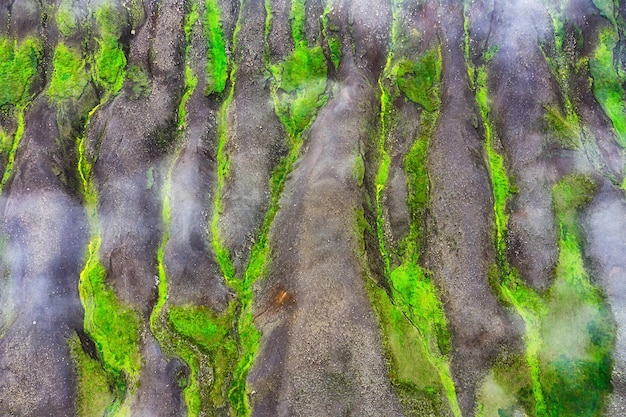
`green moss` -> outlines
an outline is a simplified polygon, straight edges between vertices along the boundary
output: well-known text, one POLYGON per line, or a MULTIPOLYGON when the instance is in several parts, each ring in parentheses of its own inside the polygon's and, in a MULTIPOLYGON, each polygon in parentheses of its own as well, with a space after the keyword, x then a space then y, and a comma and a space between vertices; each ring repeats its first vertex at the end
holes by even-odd
POLYGON ((186 385, 184 392, 188 415, 196 416, 208 411, 214 412, 219 409, 228 410, 225 392, 231 381, 231 375, 238 356, 238 348, 231 328, 235 306, 232 302, 226 313, 218 316, 207 308, 192 305, 182 306, 175 306, 168 310, 167 319, 168 327, 172 333, 168 337, 168 344, 173 351, 187 363, 190 368, 190 380, 186 385), (212 380, 208 380, 203 374, 203 368, 208 366, 212 369, 212 380))
POLYGON ((127 82, 130 88, 130 96, 131 100, 134 100, 148 97, 151 93, 151 79, 146 70, 142 66, 134 65, 129 68, 127 75, 127 82))
POLYGON ((397 72, 397 81, 399 89, 412 101, 422 106, 426 110, 430 112, 434 111, 438 105, 439 101, 438 74, 440 71, 441 61, 438 49, 431 49, 423 55, 415 62, 408 60, 403 60, 398 63, 397 72))
POLYGON ((185 18, 184 28, 186 43, 185 51, 186 63, 184 73, 184 92, 178 107, 178 129, 182 130, 185 124, 187 111, 186 108, 186 104, 196 88, 198 80, 190 66, 190 47, 192 39, 192 30, 199 18, 199 14, 197 10, 197 6, 195 2, 192 2, 190 11, 187 14, 185 18))
POLYGON ((131 26, 133 29, 137 29, 142 21, 145 19, 145 12, 142 0, 131 0, 123 3, 123 5, 126 9, 129 15, 131 26))
POLYGON ((89 75, 85 68, 85 63, 80 52, 71 47, 66 46, 62 41, 56 47, 53 59, 53 64, 54 68, 47 94, 52 100, 57 101, 76 99, 80 98, 90 80, 89 75))
POLYGON ((557 106, 546 106, 545 109, 544 120, 547 126, 547 131, 555 138, 556 142, 564 148, 571 149, 579 149, 581 146, 581 132, 579 120, 575 114, 571 113, 565 116, 557 106))
POLYGON ((402 299, 398 303, 412 323, 419 329, 421 335, 428 340, 436 341, 436 345, 430 346, 429 350, 438 350, 440 355, 446 355, 450 349, 450 335, 447 328, 447 323, 438 291, 423 269, 416 265, 408 263, 400 266, 392 271, 390 279, 393 287, 397 292, 393 297, 402 299))
POLYGON ((341 45, 341 41, 338 36, 336 28, 329 22, 329 15, 333 6, 333 1, 328 1, 328 2, 321 17, 322 27, 322 34, 327 44, 330 55, 330 59, 336 71, 337 70, 342 56, 341 45))
MULTIPOLYGON (((528 389, 532 394, 533 401, 523 401, 526 412, 539 416, 545 415, 545 405, 543 389, 539 381, 540 367, 538 355, 542 345, 542 340, 540 334, 541 318, 545 311, 543 300, 530 288, 523 283, 516 271, 509 266, 507 254, 507 230, 509 215, 506 210, 507 201, 515 193, 515 189, 508 176, 504 158, 496 149, 495 139, 490 116, 491 107, 487 85, 487 73, 488 63, 472 70, 475 77, 473 87, 485 134, 485 148, 492 186, 494 200, 493 209, 495 219, 494 242, 496 248, 497 266, 489 272, 489 283, 499 300, 510 306, 522 318, 525 328, 525 347, 524 356, 527 366, 514 370, 510 369, 506 372, 516 374, 521 369, 528 373, 529 380, 528 389)), ((509 399, 507 404, 513 405, 517 402, 511 399, 517 394, 505 389, 500 395, 509 399)), ((491 407, 497 403, 485 397, 484 402, 480 405, 483 409, 491 407)), ((485 57, 484 62, 489 63, 489 58, 485 57)))
POLYGON ((532 383, 529 376, 528 366, 524 357, 516 355, 512 356, 508 355, 503 358, 499 358, 494 366, 482 383, 477 394, 479 406, 476 413, 477 417, 503 416, 530 415, 536 414, 524 414, 526 410, 532 410, 534 403, 533 394, 529 387, 532 383))
POLYGON ((583 207, 591 201, 596 190, 594 182, 587 176, 580 174, 574 174, 564 177, 553 189, 552 200, 555 214, 565 236, 572 232, 578 238, 577 215, 577 210, 583 207))
MULTIPOLYGON (((97 192, 91 176, 92 166, 85 153, 84 138, 78 138, 77 142, 78 162, 77 170, 81 179, 81 189, 86 205, 87 217, 91 235, 86 255, 86 262, 79 279, 79 294, 85 312, 84 325, 86 332, 95 343, 100 364, 113 388, 115 400, 109 407, 107 412, 116 415, 124 412, 126 395, 135 391, 138 385, 142 362, 139 350, 141 324, 139 312, 119 301, 114 291, 106 281, 107 271, 101 264, 98 257, 101 241, 99 230, 97 207, 97 192)), ((84 390, 90 389, 88 385, 79 384, 79 389, 84 390)), ((95 111, 96 107, 90 112, 89 117, 95 111)), ((90 398, 84 401, 92 401, 96 399, 90 398)))
POLYGON ((119 43, 119 39, 121 35, 122 22, 124 22, 125 16, 120 10, 110 5, 104 5, 96 10, 95 14, 96 22, 96 26, 99 32, 99 37, 96 38, 97 45, 94 52, 94 80, 109 94, 116 94, 121 89, 125 76, 126 60, 126 56, 119 43))
POLYGON ((363 184, 365 176, 365 164, 362 156, 361 155, 357 155, 355 159, 354 168, 354 178, 357 184, 360 188, 363 184))
POLYGON ((611 121, 613 125, 617 138, 618 142, 622 148, 626 147, 626 109, 624 106, 624 89, 617 71, 614 65, 614 60, 613 51, 616 45, 618 38, 616 31, 612 28, 605 28, 600 34, 598 39, 597 46, 592 57, 589 62, 590 75, 593 80, 593 91, 596 98, 604 111, 611 121))
POLYGON ((29 37, 18 43, 18 41, 3 37, 0 37, 0 109, 8 105, 19 106, 25 105, 31 98, 31 87, 33 82, 37 76, 39 67, 43 54, 43 44, 37 38, 29 37))
POLYGON ((306 21, 306 4, 305 0, 291 0, 290 22, 292 33, 292 38, 296 47, 304 47, 308 46, 308 42, 306 38, 306 31, 305 27, 306 21))
POLYGON ((62 0, 59 5, 55 17, 57 27, 61 34, 66 37, 72 36, 78 28, 78 23, 72 6, 73 0, 62 0))
MULTIPOLYGON (((494 133, 491 125, 489 95, 486 85, 488 65, 476 68, 470 64, 477 101, 486 135, 485 145, 494 193, 495 235, 498 264, 490 274, 490 283, 500 300, 515 310, 525 323, 525 365, 502 363, 494 368, 500 375, 496 384, 493 376, 486 379, 479 397, 478 415, 512 415, 516 410, 539 417, 560 416, 601 415, 601 401, 606 394, 610 379, 610 354, 614 332, 599 290, 590 281, 584 265, 578 228, 578 210, 590 201, 594 192, 594 183, 588 178, 579 174, 564 177, 553 189, 553 205, 560 235, 559 240, 559 255, 553 285, 545 294, 541 294, 526 285, 517 271, 508 264, 506 241, 508 214, 505 209, 507 201, 516 191, 508 178, 503 158, 496 149, 494 133), (514 386, 509 381, 519 381, 514 386)), ((569 97, 567 83, 571 68, 563 52, 563 22, 552 12, 555 35, 555 58, 546 57, 553 73, 564 91, 564 110, 548 105, 544 118, 548 132, 563 147, 578 148, 585 137, 569 97)))
POLYGON ((603 16, 610 20, 615 25, 615 11, 614 13, 615 4, 614 0, 593 0, 593 3, 603 16))
POLYGON ((104 366, 117 380, 118 386, 128 385, 131 389, 136 388, 139 378, 139 373, 141 366, 141 360, 138 348, 140 337, 140 321, 138 312, 120 302, 112 289, 106 282, 107 271, 96 258, 100 243, 100 238, 90 241, 87 264, 80 275, 80 294, 85 310, 85 328, 95 343, 104 366))
POLYGON ((220 93, 224 91, 228 77, 228 57, 226 53, 226 44, 221 22, 220 11, 216 0, 206 0, 204 19, 204 28, 208 46, 208 60, 206 69, 207 81, 205 90, 205 94, 220 93))
POLYGON ((427 152, 430 138, 434 131, 439 114, 440 92, 441 55, 438 48, 431 49, 414 61, 404 58, 394 59, 400 33, 398 17, 402 10, 401 6, 394 2, 393 7, 392 44, 383 74, 379 80, 379 87, 381 92, 380 129, 376 145, 377 149, 378 168, 374 180, 376 204, 376 232, 380 252, 384 267, 384 275, 390 288, 389 293, 381 289, 370 288, 370 297, 378 314, 392 366, 391 379, 408 413, 415 415, 461 415, 450 371, 447 354, 450 349, 450 336, 440 295, 427 273, 418 263, 420 252, 425 211, 429 201, 429 182, 427 170, 427 152), (420 117, 420 130, 405 158, 405 168, 409 192, 407 202, 411 216, 410 232, 404 240, 400 266, 392 269, 385 236, 385 221, 383 213, 383 194, 389 174, 391 159, 386 147, 388 135, 397 127, 399 120, 394 103, 403 92, 409 99, 424 108, 420 117))
POLYGON ((109 386, 110 382, 107 374, 98 361, 92 358, 84 352, 78 336, 74 334, 68 341, 70 350, 70 354, 76 369, 78 391, 76 395, 76 402, 77 416, 82 417, 104 416, 108 407, 114 402, 114 397, 110 390, 109 386))
MULTIPOLYGON (((20 110, 18 113, 17 128, 10 146, 8 149, 7 161, 3 175, 0 184, 0 194, 3 189, 11 175, 18 147, 24 132, 24 111, 20 110)), ((9 145, 3 140, 3 148, 9 145)))
POLYGON ((326 62, 321 46, 310 48, 297 45, 295 50, 282 62, 270 67, 274 82, 272 88, 276 113, 292 138, 298 137, 313 121, 319 107, 323 105, 327 98, 325 94, 327 69, 326 62))
POLYGON ((435 362, 430 354, 424 338, 418 329, 408 321, 402 310, 393 303, 388 293, 373 282, 368 282, 366 286, 371 303, 375 308, 381 329, 385 335, 384 342, 384 347, 389 361, 390 379, 408 415, 429 415, 446 416, 451 414, 444 394, 444 390, 438 367, 444 363, 435 362))
POLYGON ((210 310, 204 307, 194 306, 178 306, 170 308, 168 318, 173 330, 182 336, 192 340, 204 349, 208 351, 215 351, 219 346, 228 336, 230 332, 230 318, 228 315, 218 316, 210 310))
POLYGON ((420 118, 420 129, 417 137, 405 157, 405 169, 408 191, 407 204, 411 218, 409 233, 404 243, 405 258, 416 262, 421 252, 425 233, 425 217, 429 201, 430 181, 427 168, 428 158, 428 150, 430 139, 434 133, 439 115, 438 111, 433 112, 423 112, 420 118))
POLYGON ((600 290, 590 280, 584 264, 577 216, 580 209, 589 203, 595 192, 595 185, 590 178, 580 174, 574 174, 565 177, 553 187, 553 205, 560 232, 558 258, 554 284, 547 295, 548 314, 542 328, 542 335, 545 342, 541 355, 543 365, 541 379, 545 389, 549 416, 601 416, 605 398, 612 388, 610 383, 613 364, 611 357, 615 338, 615 326, 600 290))

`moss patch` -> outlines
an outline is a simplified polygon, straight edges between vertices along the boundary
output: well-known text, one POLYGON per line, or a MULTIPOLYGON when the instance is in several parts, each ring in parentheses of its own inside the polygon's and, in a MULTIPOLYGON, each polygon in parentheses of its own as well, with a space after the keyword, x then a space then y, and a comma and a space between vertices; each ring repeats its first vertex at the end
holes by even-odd
POLYGON ((67 37, 71 36, 77 32, 78 26, 78 22, 75 15, 72 4, 74 2, 71 0, 62 0, 59 5, 57 11, 55 15, 55 20, 59 31, 63 36, 67 37))
POLYGON ((208 60, 206 69, 207 79, 205 93, 207 95, 214 93, 220 93, 224 91, 228 77, 228 57, 226 53, 226 45, 221 20, 221 13, 216 0, 206 0, 204 19, 204 29, 208 47, 208 60))
POLYGON ((56 47, 53 59, 53 66, 54 68, 49 87, 47 91, 48 96, 55 101, 67 100, 80 98, 90 80, 89 74, 86 70, 84 61, 81 53, 72 47, 68 47, 65 43, 61 42, 56 47))
POLYGON ((68 341, 71 356, 76 368, 78 393, 77 391, 76 402, 77 413, 79 417, 87 417, 100 416, 104 415, 108 407, 112 404, 114 397, 110 390, 109 386, 110 382, 107 374, 98 361, 92 358, 84 352, 79 339, 77 335, 73 335, 68 341))
POLYGON ((606 28, 600 32, 598 40, 597 47, 592 57, 589 62, 590 74, 593 80, 593 91, 596 98, 611 121, 615 131, 617 140, 622 148, 626 148, 626 109, 624 105, 624 89, 617 71, 614 65, 614 59, 613 52, 618 40, 618 36, 616 32, 613 28, 606 28))
POLYGON ((412 101, 420 105, 430 112, 434 111, 439 104, 438 75, 441 65, 439 53, 436 49, 431 49, 414 62, 406 59, 401 61, 397 64, 397 81, 399 89, 412 101))
POLYGON ((318 46, 311 48, 298 44, 292 54, 282 62, 275 65, 270 68, 274 80, 272 88, 276 113, 292 138, 298 136, 312 123, 318 108, 325 103, 327 97, 325 95, 327 67, 325 58, 322 49, 318 46))
POLYGON ((383 264, 384 283, 379 286, 368 285, 368 291, 382 327, 387 352, 391 365, 391 379, 408 415, 461 415, 451 374, 447 354, 450 349, 450 336, 440 296, 429 275, 418 263, 421 252, 425 211, 429 201, 429 182, 427 170, 427 150, 439 116, 440 94, 441 54, 438 48, 431 49, 415 59, 400 56, 402 52, 410 53, 410 47, 406 45, 407 39, 414 39, 399 24, 402 11, 402 2, 393 2, 392 7, 394 18, 391 30, 392 42, 383 74, 379 80, 380 96, 380 128, 376 143, 378 167, 373 181, 376 204, 376 224, 375 231, 383 264), (423 108, 418 133, 404 161, 408 190, 407 203, 411 215, 410 232, 402 243, 400 265, 393 268, 386 241, 383 196, 392 162, 387 147, 388 137, 398 125, 399 118, 395 102, 404 96, 423 108))
POLYGON ((43 44, 36 38, 30 37, 25 39, 20 43, 16 40, 0 37, 0 108, 10 105, 18 106, 23 105, 30 100, 31 94, 30 89, 33 82, 37 76, 43 53, 43 44))
POLYGON ((115 94, 121 89, 125 76, 126 60, 126 56, 119 43, 119 39, 121 35, 122 24, 125 20, 125 15, 117 8, 108 5, 104 5, 95 11, 96 26, 100 36, 95 39, 97 44, 94 54, 94 79, 108 94, 115 94))
POLYGON ((606 395, 611 391, 612 353, 615 337, 615 326, 600 290, 590 280, 585 268, 581 247, 582 240, 577 222, 577 212, 590 201, 595 192, 595 186, 591 179, 580 174, 574 174, 563 178, 553 189, 553 204, 560 231, 558 258, 555 283, 547 295, 546 300, 549 311, 542 328, 542 336, 545 342, 541 353, 542 365, 541 381, 545 388, 549 416, 601 416, 606 395))
POLYGON ((132 65, 127 72, 127 84, 129 88, 131 100, 135 100, 148 97, 151 93, 151 79, 147 71, 142 66, 136 65, 132 65))

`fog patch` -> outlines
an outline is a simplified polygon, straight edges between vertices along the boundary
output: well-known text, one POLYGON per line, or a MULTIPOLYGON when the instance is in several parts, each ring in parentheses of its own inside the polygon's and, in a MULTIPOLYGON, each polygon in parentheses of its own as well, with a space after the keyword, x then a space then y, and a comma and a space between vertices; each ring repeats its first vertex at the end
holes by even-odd
POLYGON ((63 192, 49 190, 16 192, 2 198, 5 205, 3 228, 2 290, 2 315, 0 319, 0 334, 13 315, 19 315, 21 320, 32 321, 42 325, 69 318, 75 318, 78 305, 78 273, 86 241, 84 237, 85 228, 82 219, 83 207, 63 192))

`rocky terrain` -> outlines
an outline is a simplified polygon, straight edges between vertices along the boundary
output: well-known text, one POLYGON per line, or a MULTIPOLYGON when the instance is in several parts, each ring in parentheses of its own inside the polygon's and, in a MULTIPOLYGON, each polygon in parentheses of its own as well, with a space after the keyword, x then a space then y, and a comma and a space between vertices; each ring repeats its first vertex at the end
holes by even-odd
POLYGON ((0 0, 0 416, 488 416, 501 417, 626 416, 626 2, 601 0, 0 0))

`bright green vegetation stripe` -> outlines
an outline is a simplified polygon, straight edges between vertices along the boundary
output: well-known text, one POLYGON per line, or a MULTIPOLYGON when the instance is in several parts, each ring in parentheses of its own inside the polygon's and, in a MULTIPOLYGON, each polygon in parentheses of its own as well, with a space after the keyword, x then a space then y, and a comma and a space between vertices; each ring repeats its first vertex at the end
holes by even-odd
POLYGON ((221 22, 220 11, 216 0, 206 0, 204 19, 204 27, 208 45, 208 60, 206 69, 207 79, 205 94, 209 95, 213 93, 222 93, 225 89, 229 74, 228 71, 228 58, 226 52, 226 44, 221 22))
POLYGON ((571 55, 565 50, 564 41, 566 36, 564 26, 565 18, 562 11, 558 10, 552 5, 548 5, 547 9, 551 17, 554 37, 554 49, 548 48, 553 45, 545 43, 541 45, 541 50, 554 78, 557 82, 562 93, 563 110, 560 105, 545 105, 544 121, 546 125, 546 132, 561 148, 576 150, 583 150, 587 158, 599 173, 611 181, 614 185, 619 185, 620 181, 603 159, 594 134, 584 126, 578 116, 572 99, 574 95, 571 90, 570 80, 575 73, 588 71, 589 57, 581 57, 574 61, 571 55))
POLYGON ((184 392, 188 416, 195 416, 220 410, 228 412, 229 406, 224 395, 225 389, 231 381, 231 375, 239 354, 236 339, 233 334, 231 326, 237 305, 233 301, 225 313, 217 315, 207 308, 193 305, 173 306, 169 309, 167 317, 167 326, 174 337, 168 342, 177 355, 189 365, 190 373, 184 392))
POLYGON ((306 21, 306 9, 305 0, 291 0, 291 5, 290 18, 292 33, 292 38, 296 47, 301 46, 308 46, 308 42, 306 36, 306 31, 305 27, 306 21))
MULTIPOLYGON (((157 300, 150 317, 150 328, 165 353, 178 356, 189 366, 190 372, 183 394, 187 408, 187 414, 191 417, 200 415, 202 409, 211 407, 208 403, 206 389, 200 381, 201 368, 206 360, 193 343, 184 338, 168 325, 166 305, 168 294, 168 279, 165 262, 165 250, 170 238, 171 210, 170 194, 172 185, 172 177, 182 146, 179 145, 171 158, 162 189, 162 198, 161 219, 163 226, 163 231, 160 243, 157 249, 157 267, 158 273, 157 300)), ((192 2, 189 10, 185 17, 184 28, 186 42, 185 53, 186 60, 183 93, 178 110, 178 125, 180 130, 184 127, 186 120, 186 103, 193 93, 197 84, 197 79, 189 64, 191 39, 193 27, 199 19, 199 15, 196 2, 192 2)))
POLYGON ((186 122, 186 113, 187 115, 186 105, 189 99, 195 90, 198 80, 190 66, 190 54, 191 40, 193 27, 199 19, 198 7, 196 2, 192 1, 190 4, 190 9, 185 17, 184 26, 185 40, 186 38, 185 54, 186 60, 184 72, 184 84, 183 93, 178 108, 178 129, 182 130, 186 122))
MULTIPOLYGON (((234 270, 228 249, 221 245, 219 234, 219 217, 222 211, 222 195, 225 182, 230 170, 230 163, 226 152, 227 136, 228 111, 234 95, 237 67, 234 61, 231 63, 230 76, 230 85, 226 97, 223 102, 218 113, 217 128, 218 141, 217 148, 217 183, 213 201, 213 211, 210 228, 211 228, 212 244, 218 264, 219 264, 225 279, 226 283, 238 293, 239 291, 239 285, 234 276, 234 270)), ((241 9, 233 35, 231 49, 235 51, 236 45, 237 35, 240 28, 241 9)))
POLYGON ((84 323, 86 331, 93 340, 98 350, 98 355, 103 367, 113 380, 113 387, 115 391, 115 401, 109 408, 109 412, 116 416, 123 407, 123 402, 127 394, 135 391, 138 386, 141 361, 139 350, 140 334, 141 325, 138 312, 120 302, 117 298, 113 290, 106 282, 107 271, 100 263, 98 259, 98 253, 101 241, 98 234, 89 243, 86 265, 80 275, 79 288, 80 297, 85 310, 85 316, 84 323))
MULTIPOLYGON (((506 237, 509 216, 506 212, 506 205, 509 198, 515 193, 515 189, 508 176, 505 165, 504 157, 496 151, 494 143, 494 134, 490 116, 490 105, 487 84, 487 64, 473 69, 475 96, 485 132, 485 147, 494 197, 495 239, 497 262, 497 278, 489 280, 491 284, 504 301, 513 307, 523 320, 525 325, 525 356, 528 370, 530 374, 535 405, 535 413, 539 416, 545 414, 546 407, 542 387, 539 380, 539 353, 542 341, 539 333, 540 327, 540 318, 544 311, 544 307, 541 299, 532 289, 523 284, 516 271, 511 269, 508 263, 506 237)), ((485 57, 485 62, 489 63, 490 57, 485 57)))
POLYGON ((43 53, 43 44, 38 38, 28 37, 19 44, 16 40, 0 37, 0 106, 9 115, 14 115, 17 120, 16 130, 12 134, 0 127, 0 152, 6 159, 6 163, 0 184, 0 194, 11 175, 17 150, 24 132, 24 110, 32 98, 30 91, 31 85, 37 76, 43 53))
POLYGON ((440 296, 428 273, 418 263, 421 247, 424 214, 429 201, 427 165, 427 149, 438 119, 440 102, 441 53, 438 48, 430 49, 415 61, 393 56, 401 52, 399 44, 404 35, 399 26, 399 15, 402 11, 401 6, 394 2, 392 6, 394 18, 391 30, 391 46, 383 73, 378 83, 381 92, 380 129, 377 146, 379 164, 374 181, 376 205, 376 231, 386 279, 390 287, 389 293, 378 286, 368 285, 369 295, 377 311, 385 336, 385 343, 392 360, 391 378, 399 393, 402 402, 407 409, 423 409, 428 406, 433 414, 451 413, 456 416, 461 415, 452 378, 447 354, 450 349, 450 336, 440 296), (391 257, 386 246, 383 207, 383 194, 387 183, 391 160, 386 148, 387 138, 399 122, 393 102, 402 94, 422 108, 419 133, 405 158, 405 167, 409 192, 407 200, 411 216, 410 232, 401 245, 401 265, 392 268, 391 257), (447 404, 441 403, 443 398, 447 399, 447 404), (425 372, 432 376, 425 379, 425 372))
MULTIPOLYGON (((15 160, 16 153, 20 142, 24 132, 24 108, 17 108, 17 128, 12 140, 10 143, 10 147, 8 150, 7 161, 0 184, 0 194, 10 177, 15 160)), ((9 139, 2 131, 3 137, 3 148, 8 145, 9 139)))
POLYGON ((270 67, 273 78, 272 89, 272 95, 276 114, 286 129, 291 141, 298 141, 301 135, 313 122, 318 109, 326 102, 327 98, 325 94, 327 70, 325 58, 322 49, 318 46, 311 48, 299 45, 294 50, 285 60, 270 67), (279 90, 286 94, 278 95, 279 90))
POLYGON ((251 250, 250 257, 242 279, 236 279, 236 284, 231 286, 237 291, 240 307, 236 318, 240 355, 234 374, 229 396, 229 400, 239 415, 249 415, 251 411, 247 396, 246 378, 259 345, 260 335, 253 322, 252 308, 253 296, 252 285, 264 275, 270 259, 269 231, 279 207, 279 200, 288 175, 292 170, 299 153, 302 142, 302 133, 312 122, 319 107, 325 102, 326 68, 320 47, 308 48, 294 39, 296 46, 294 53, 283 62, 271 68, 274 79, 272 92, 276 113, 288 132, 290 149, 287 156, 280 162, 270 178, 270 200, 268 209, 265 214, 260 233, 251 250), (285 93, 280 100, 276 92, 280 87, 285 93))
POLYGON ((624 104, 625 95, 621 80, 617 71, 614 65, 614 59, 613 52, 618 40, 618 35, 616 30, 612 28, 606 28, 601 31, 598 39, 597 46, 589 62, 590 75, 593 80, 593 91, 596 98, 604 111, 611 121, 615 131, 617 141, 622 148, 626 148, 626 108, 624 104))
MULTIPOLYGON (((222 194, 226 179, 229 174, 229 161, 226 152, 228 112, 233 98, 236 80, 237 66, 233 60, 230 69, 230 86, 218 114, 217 183, 213 203, 213 213, 210 227, 212 238, 212 246, 226 282, 235 292, 237 296, 235 303, 239 303, 240 308, 235 307, 238 313, 233 313, 232 322, 238 332, 238 350, 239 356, 228 394, 228 398, 237 415, 250 415, 250 408, 247 397, 246 376, 259 338, 258 333, 251 322, 251 316, 249 312, 245 312, 243 306, 243 298, 251 298, 250 289, 246 289, 244 282, 236 277, 228 249, 221 244, 219 236, 219 219, 222 209, 222 194), (250 326, 254 331, 249 331, 250 326)), ((234 52, 237 47, 237 36, 241 26, 241 22, 243 1, 240 1, 240 9, 233 35, 231 48, 234 52)))
MULTIPOLYGON (((506 241, 508 215, 505 211, 507 200, 516 192, 507 175, 503 157, 494 149, 494 135, 490 119, 490 105, 486 84, 488 70, 486 65, 474 69, 476 98, 485 129, 485 145, 494 193, 495 241, 497 252, 497 265, 491 275, 490 282, 503 301, 514 309, 525 322, 525 366, 520 366, 518 362, 497 365, 494 372, 499 374, 499 395, 483 392, 478 414, 487 416, 491 412, 513 412, 521 405, 528 414, 536 416, 600 416, 605 395, 610 391, 611 355, 614 339, 614 327, 599 289, 591 284, 583 262, 577 212, 592 199, 595 189, 593 182, 579 173, 565 177, 553 188, 553 205, 560 233, 559 243, 559 256, 553 285, 545 294, 541 294, 524 284, 518 272, 508 264, 506 241), (511 385, 511 380, 524 381, 528 372, 529 380, 521 386, 511 385), (533 397, 529 398, 524 384, 528 384, 533 397)), ((548 117, 563 130, 569 129, 578 133, 579 121, 570 115, 564 117, 556 110, 547 108, 548 117)), ((494 383, 490 373, 483 388, 494 383)))

